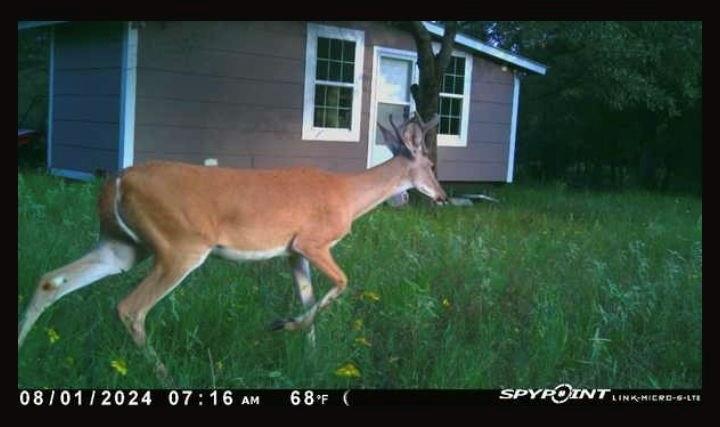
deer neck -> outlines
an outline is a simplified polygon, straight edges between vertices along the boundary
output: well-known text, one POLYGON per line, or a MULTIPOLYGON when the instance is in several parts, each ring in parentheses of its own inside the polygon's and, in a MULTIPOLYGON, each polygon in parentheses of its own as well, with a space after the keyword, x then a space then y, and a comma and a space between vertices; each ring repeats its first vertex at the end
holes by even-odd
POLYGON ((350 203, 354 220, 368 212, 392 196, 400 192, 408 189, 412 187, 408 172, 409 170, 409 160, 402 157, 396 157, 384 163, 374 167, 362 173, 350 175, 348 179, 350 194, 350 203))

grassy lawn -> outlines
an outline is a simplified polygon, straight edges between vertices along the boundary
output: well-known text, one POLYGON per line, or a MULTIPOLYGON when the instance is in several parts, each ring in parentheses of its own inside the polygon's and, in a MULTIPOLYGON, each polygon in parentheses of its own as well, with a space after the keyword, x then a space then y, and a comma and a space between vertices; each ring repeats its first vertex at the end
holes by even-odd
MULTIPOLYGON (((285 258, 243 265, 212 258, 155 307, 146 320, 149 337, 179 387, 266 388, 487 388, 555 385, 566 381, 574 386, 646 388, 701 388, 702 199, 632 192, 614 193, 575 192, 559 186, 536 188, 513 185, 490 190, 501 204, 480 203, 472 207, 430 207, 423 204, 402 209, 380 208, 357 221, 352 232, 333 251, 350 280, 348 293, 317 318, 317 348, 312 352, 301 333, 266 331, 271 320, 301 313, 285 258), (342 376, 335 372, 351 362, 359 376, 342 376)), ((139 352, 116 316, 115 306, 149 270, 148 260, 126 274, 108 278, 65 297, 45 312, 32 331, 18 357, 18 387, 159 388, 152 366, 139 352)), ((18 173, 18 320, 41 275, 83 255, 97 240, 98 222, 94 214, 97 183, 79 184, 36 173, 18 173)), ((315 294, 322 295, 329 287, 329 282, 314 271, 315 294)))

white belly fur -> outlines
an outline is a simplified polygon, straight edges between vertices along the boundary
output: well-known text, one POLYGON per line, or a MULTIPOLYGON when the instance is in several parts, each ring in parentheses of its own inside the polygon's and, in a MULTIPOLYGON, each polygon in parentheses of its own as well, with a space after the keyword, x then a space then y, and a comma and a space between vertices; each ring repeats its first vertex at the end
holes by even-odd
POLYGON ((216 247, 212 250, 211 254, 233 261, 251 261, 264 260, 280 256, 288 255, 287 247, 283 246, 266 250, 254 251, 243 251, 225 247, 216 247))

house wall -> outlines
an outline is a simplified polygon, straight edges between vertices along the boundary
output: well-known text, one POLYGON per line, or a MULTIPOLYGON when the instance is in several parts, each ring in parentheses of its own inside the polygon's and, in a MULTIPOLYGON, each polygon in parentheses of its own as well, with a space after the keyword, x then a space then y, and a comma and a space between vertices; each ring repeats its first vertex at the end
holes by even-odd
POLYGON ((503 71, 501 66, 475 55, 473 62, 473 79, 471 85, 470 112, 468 128, 468 147, 438 147, 439 180, 452 181, 505 181, 507 177, 509 143, 512 113, 513 91, 513 71, 503 71))
POLYGON ((97 170, 116 171, 118 167, 120 90, 121 85, 122 23, 88 23, 58 24, 54 29, 54 62, 52 124, 51 168, 93 173, 97 170))
MULTIPOLYGON (((302 134, 306 29, 306 22, 147 22, 139 34, 136 111, 135 164, 154 159, 177 160, 201 164, 205 158, 217 158, 222 166, 268 168, 295 165, 310 165, 336 171, 358 171, 366 168, 368 131, 374 45, 414 50, 414 41, 410 35, 381 23, 363 22, 326 24, 365 30, 365 40, 360 142, 320 141, 302 141, 302 134)), ((474 57, 468 148, 440 147, 439 154, 441 180, 505 180, 512 96, 512 76, 490 61, 474 57)))

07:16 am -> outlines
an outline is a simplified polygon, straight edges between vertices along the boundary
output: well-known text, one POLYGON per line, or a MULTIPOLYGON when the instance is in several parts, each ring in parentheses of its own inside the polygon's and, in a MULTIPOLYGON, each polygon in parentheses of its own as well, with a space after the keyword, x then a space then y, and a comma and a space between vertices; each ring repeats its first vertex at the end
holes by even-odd
POLYGON ((232 405, 236 402, 241 405, 257 405, 261 402, 259 396, 243 396, 236 400, 231 390, 220 391, 214 390, 208 393, 210 399, 209 403, 204 401, 205 394, 188 390, 177 391, 173 390, 168 393, 168 403, 172 406, 180 405, 185 406, 192 404, 196 404, 201 407, 205 403, 215 406, 221 405, 228 406, 232 405))

